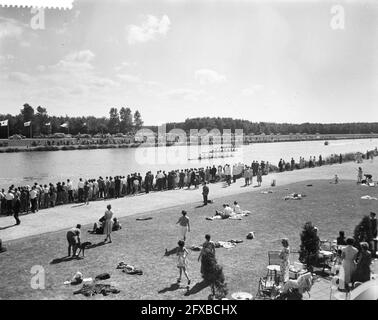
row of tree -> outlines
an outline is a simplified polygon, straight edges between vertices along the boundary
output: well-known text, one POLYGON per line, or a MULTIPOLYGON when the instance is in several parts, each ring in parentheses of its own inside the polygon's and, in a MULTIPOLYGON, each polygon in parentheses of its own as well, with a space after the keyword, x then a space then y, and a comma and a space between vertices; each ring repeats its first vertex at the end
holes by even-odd
POLYGON ((246 120, 227 118, 203 117, 205 118, 196 118, 186 119, 185 122, 177 122, 167 123, 167 129, 168 133, 172 128, 179 128, 189 132, 190 129, 205 129, 210 130, 217 127, 221 132, 225 129, 231 129, 232 133, 236 129, 243 129, 243 134, 288 134, 292 133, 323 134, 355 134, 378 133, 378 122, 366 123, 331 123, 327 124, 317 123, 304 123, 300 124, 282 123, 260 122, 253 122, 246 120))
POLYGON ((30 105, 26 103, 17 115, 5 114, 0 114, 0 121, 4 120, 8 120, 8 124, 9 128, 4 127, 0 127, 0 138, 6 138, 9 130, 9 135, 17 134, 21 134, 29 137, 31 130, 34 137, 42 135, 47 135, 59 132, 68 133, 75 135, 80 133, 93 135, 98 133, 103 134, 107 133, 114 134, 118 133, 129 134, 133 134, 143 126, 143 121, 140 113, 137 109, 133 114, 130 108, 123 108, 119 109, 112 107, 109 112, 109 118, 105 117, 98 118, 93 116, 79 117, 59 116, 60 117, 48 115, 47 109, 40 106, 35 109, 30 105), (31 123, 31 128, 23 125, 30 121, 31 123))
MULTIPOLYGON (((133 114, 129 107, 119 109, 112 107, 109 112, 109 118, 105 117, 83 116, 84 117, 54 116, 49 116, 45 107, 38 106, 35 111, 33 107, 26 103, 23 107, 18 115, 0 114, 0 121, 8 119, 9 125, 9 134, 20 134, 29 135, 29 128, 24 127, 25 122, 31 121, 33 136, 44 135, 59 132, 70 133, 75 135, 79 133, 86 133, 90 134, 107 133, 114 134, 118 133, 129 134, 133 134, 142 127, 150 129, 157 133, 157 126, 143 126, 143 121, 140 113, 137 109, 133 114), (67 127, 61 127, 63 123, 67 123, 67 127)), ((244 134, 293 134, 297 133, 316 134, 359 134, 378 133, 378 122, 364 123, 331 123, 327 124, 317 123, 304 123, 300 124, 282 123, 260 122, 252 122, 247 120, 215 117, 188 118, 183 122, 171 122, 166 124, 166 128, 167 132, 174 128, 182 129, 189 133, 191 129, 205 129, 210 130, 216 128, 222 132, 225 129, 231 129, 232 133, 236 129, 242 129, 244 134)), ((6 131, 0 126, 0 138, 6 136, 6 131)))

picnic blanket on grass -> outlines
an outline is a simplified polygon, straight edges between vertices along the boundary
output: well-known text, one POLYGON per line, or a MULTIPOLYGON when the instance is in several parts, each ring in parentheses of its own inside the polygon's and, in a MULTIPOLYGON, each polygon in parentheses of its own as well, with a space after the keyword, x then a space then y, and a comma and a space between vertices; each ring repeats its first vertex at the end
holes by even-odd
POLYGON ((204 219, 212 221, 213 220, 224 220, 228 219, 235 220, 242 220, 242 217, 248 216, 250 213, 250 211, 247 211, 247 210, 242 213, 238 214, 233 214, 229 216, 216 215, 211 217, 207 217, 204 219))

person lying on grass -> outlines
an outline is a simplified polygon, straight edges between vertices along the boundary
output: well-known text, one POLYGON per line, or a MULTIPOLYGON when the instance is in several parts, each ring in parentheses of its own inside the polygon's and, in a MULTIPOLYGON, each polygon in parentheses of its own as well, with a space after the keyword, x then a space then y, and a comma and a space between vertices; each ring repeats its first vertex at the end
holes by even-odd
POLYGON ((300 200, 304 197, 305 197, 307 196, 303 194, 293 193, 284 197, 284 200, 300 200))

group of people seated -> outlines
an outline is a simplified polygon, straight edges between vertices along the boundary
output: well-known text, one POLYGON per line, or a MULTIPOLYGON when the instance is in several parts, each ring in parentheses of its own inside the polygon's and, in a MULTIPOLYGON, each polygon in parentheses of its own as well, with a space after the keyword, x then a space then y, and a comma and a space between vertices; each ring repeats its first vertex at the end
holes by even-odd
MULTIPOLYGON (((94 223, 93 228, 94 229, 87 231, 93 234, 104 234, 104 226, 105 218, 103 215, 99 220, 99 221, 94 223)), ((118 219, 115 217, 113 218, 112 231, 117 231, 123 228, 122 227, 122 226, 118 219)))
POLYGON ((214 216, 205 218, 208 220, 221 219, 229 219, 227 218, 234 219, 241 219, 242 216, 246 216, 250 214, 251 212, 247 210, 242 210, 240 206, 237 202, 238 201, 234 201, 234 203, 232 207, 228 204, 223 204, 223 209, 222 211, 218 210, 216 210, 216 214, 214 216))

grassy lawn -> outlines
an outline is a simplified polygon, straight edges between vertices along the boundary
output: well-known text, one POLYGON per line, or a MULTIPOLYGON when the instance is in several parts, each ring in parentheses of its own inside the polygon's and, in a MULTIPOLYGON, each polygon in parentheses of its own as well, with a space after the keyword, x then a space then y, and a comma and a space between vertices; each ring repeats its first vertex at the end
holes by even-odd
MULTIPOLYGON (((189 258, 189 274, 192 279, 190 294, 185 296, 186 289, 172 286, 177 278, 176 256, 163 257, 165 248, 171 249, 176 246, 179 233, 176 223, 182 209, 186 209, 191 220, 192 230, 185 246, 200 245, 204 240, 204 234, 211 233, 213 241, 226 241, 232 239, 240 239, 244 242, 231 249, 218 248, 216 253, 218 261, 223 267, 230 294, 237 291, 245 291, 255 294, 259 277, 266 274, 267 250, 281 250, 280 238, 288 237, 291 250, 299 250, 300 234, 304 222, 311 221, 318 227, 321 239, 336 239, 339 230, 344 230, 347 236, 352 235, 355 226, 364 214, 378 210, 378 201, 359 199, 363 195, 376 196, 376 189, 356 185, 354 181, 343 181, 337 185, 321 180, 303 182, 281 187, 272 188, 273 194, 264 194, 254 192, 216 199, 214 204, 204 207, 198 207, 200 203, 154 211, 120 219, 123 229, 112 234, 113 243, 86 250, 86 255, 84 259, 51 264, 52 260, 63 257, 67 254, 65 231, 61 231, 13 241, 6 244, 9 250, 0 255, 0 299, 206 299, 211 290, 198 285, 201 281, 200 264, 197 260, 198 252, 191 251, 189 258), (73 295, 73 291, 78 290, 81 286, 64 286, 63 282, 70 279, 78 270, 86 277, 93 277, 106 271, 111 274, 111 279, 102 282, 112 284, 122 291, 118 294, 105 297, 100 295, 90 298, 79 295, 73 295), (240 221, 232 220, 207 221, 204 217, 212 215, 225 202, 230 203, 234 200, 238 201, 242 208, 250 210, 252 214, 240 221), (40 265, 44 267, 46 276, 46 290, 33 290, 30 286, 31 275, 30 271, 33 265, 40 265), (144 275, 128 275, 115 268, 120 260, 144 270, 144 275), (299 201, 283 200, 283 196, 294 192, 306 194, 305 198, 299 201), (256 238, 250 241, 245 238, 249 231, 254 231, 256 238), (136 217, 147 217, 152 216, 152 220, 136 221, 136 217)), ((82 241, 101 242, 105 237, 101 235, 92 235, 87 232, 92 226, 83 226, 82 241)), ((100 214, 94 213, 93 222, 99 218, 100 214)))

